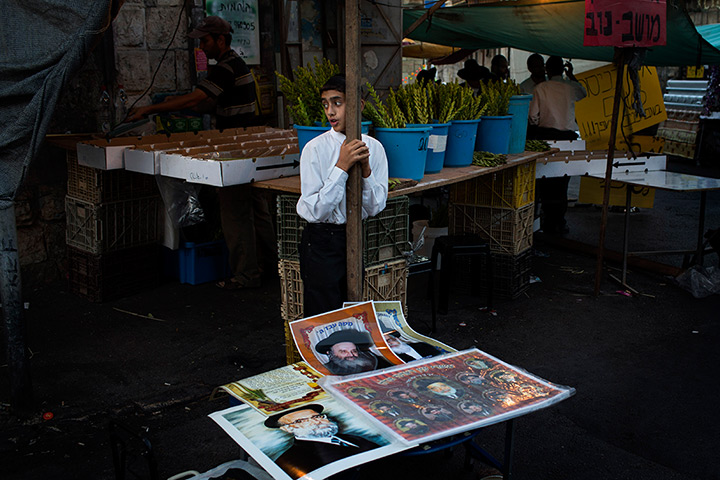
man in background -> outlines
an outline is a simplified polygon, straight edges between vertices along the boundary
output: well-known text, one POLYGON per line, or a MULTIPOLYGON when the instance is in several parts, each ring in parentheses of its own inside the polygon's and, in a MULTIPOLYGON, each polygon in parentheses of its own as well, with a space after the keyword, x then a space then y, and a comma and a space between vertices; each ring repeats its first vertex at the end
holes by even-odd
MULTIPOLYGON (((251 72, 241 57, 231 49, 232 29, 228 22, 218 16, 208 16, 187 35, 191 38, 199 39, 200 47, 208 58, 218 61, 209 67, 207 77, 199 82, 194 91, 184 95, 167 97, 165 101, 157 104, 134 108, 128 115, 128 121, 137 120, 150 114, 175 111, 186 109, 205 110, 213 104, 217 129, 222 129, 253 126, 256 122, 256 104, 255 83, 251 72)), ((218 287, 226 289, 253 288, 261 287, 261 271, 275 272, 277 262, 276 238, 267 200, 262 193, 247 184, 218 188, 218 195, 223 233, 229 250, 229 258, 233 277, 217 283, 218 287)))
POLYGON ((533 53, 528 58, 526 63, 528 71, 532 74, 530 76, 518 85, 522 93, 527 94, 532 94, 536 85, 547 80, 545 69, 545 62, 541 54, 533 53))
MULTIPOLYGON (((535 86, 529 109, 529 123, 527 135, 528 139, 576 140, 578 127, 575 118, 575 102, 587 97, 586 89, 578 82, 573 73, 573 68, 571 62, 563 63, 562 57, 550 56, 545 65, 549 79, 535 86), (563 72, 567 73, 567 78, 563 78, 563 72)), ((567 210, 567 192, 569 176, 539 179, 536 183, 536 194, 542 207, 541 226, 543 232, 551 234, 564 234, 570 231, 564 216, 567 210)))

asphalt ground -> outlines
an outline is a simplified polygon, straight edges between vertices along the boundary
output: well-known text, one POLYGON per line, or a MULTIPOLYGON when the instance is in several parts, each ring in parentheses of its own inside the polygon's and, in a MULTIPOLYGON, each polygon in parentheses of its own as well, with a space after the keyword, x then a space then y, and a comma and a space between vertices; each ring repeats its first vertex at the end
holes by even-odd
MULTIPOLYGON (((551 239, 536 235, 532 274, 540 279, 514 300, 496 304, 494 314, 483 311, 484 298, 462 289, 452 292, 449 313, 440 317, 435 338, 461 349, 476 347, 553 382, 574 387, 577 395, 556 405, 516 420, 514 469, 515 479, 720 479, 720 414, 716 406, 720 393, 720 295, 697 300, 661 274, 631 268, 627 281, 640 295, 628 296, 604 274, 600 296, 594 296, 595 257, 557 247, 551 239)), ((0 367, 0 477, 7 480, 64 479, 113 479, 114 475, 108 431, 111 420, 136 430, 146 426, 162 479, 189 469, 204 471, 244 454, 206 415, 228 406, 227 400, 208 400, 215 386, 284 365, 285 359, 284 331, 279 309, 280 285, 276 278, 255 291, 223 291, 210 284, 194 286, 170 282, 137 295, 98 305, 68 293, 63 283, 24 292, 35 401, 28 417, 18 418, 10 412, 7 366, 0 367)), ((631 214, 631 248, 695 248, 698 194, 657 193, 655 207, 631 214)), ((359 478, 477 478, 477 465, 466 468, 462 447, 450 452, 417 457, 393 457, 362 467, 359 478)), ((430 303, 426 296, 428 276, 423 274, 410 277, 408 287, 409 323, 425 334, 430 326, 430 303)), ((570 239, 595 245, 601 211, 591 206, 569 209, 570 239)), ((504 438, 503 425, 486 427, 477 439, 481 445, 501 456, 504 438)), ((610 213, 607 246, 620 251, 624 214, 610 213)), ((720 194, 708 194, 707 229, 720 227, 720 194)), ((719 265, 715 252, 705 259, 705 265, 719 265)), ((682 257, 662 257, 680 266, 682 257)), ((142 459, 134 459, 136 470, 143 471, 142 459)))

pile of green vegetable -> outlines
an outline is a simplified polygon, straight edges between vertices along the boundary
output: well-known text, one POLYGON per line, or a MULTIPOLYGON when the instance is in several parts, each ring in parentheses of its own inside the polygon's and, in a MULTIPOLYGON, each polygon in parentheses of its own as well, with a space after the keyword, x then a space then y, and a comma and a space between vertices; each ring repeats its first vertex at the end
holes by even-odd
POLYGON ((474 151, 472 165, 484 167, 492 167, 503 164, 507 163, 507 155, 503 154, 495 154, 490 152, 482 151, 474 151))
POLYGON ((550 144, 542 140, 527 140, 525 146, 525 151, 530 151, 541 152, 550 150, 550 144))

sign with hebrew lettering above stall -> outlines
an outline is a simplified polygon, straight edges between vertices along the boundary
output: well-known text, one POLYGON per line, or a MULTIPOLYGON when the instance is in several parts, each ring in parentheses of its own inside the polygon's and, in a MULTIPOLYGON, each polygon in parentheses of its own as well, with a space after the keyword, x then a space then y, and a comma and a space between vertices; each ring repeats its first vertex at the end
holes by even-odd
POLYGON ((611 0, 585 0, 585 25, 583 46, 645 47, 666 45, 666 29, 667 7, 665 0, 635 0, 631 1, 611 0))
MULTIPOLYGON (((575 113, 581 137, 586 140, 587 150, 606 149, 610 138, 613 102, 616 86, 617 68, 612 64, 577 74, 576 78, 586 89, 587 97, 575 104, 575 113)), ((641 67, 638 72, 641 99, 645 116, 639 115, 631 106, 634 91, 634 87, 628 76, 624 78, 622 87, 623 99, 620 110, 616 143, 617 148, 638 152, 649 150, 643 146, 634 144, 633 135, 646 128, 657 124, 667 119, 667 114, 657 72, 655 67, 641 67)))
POLYGON ((208 16, 215 15, 224 19, 230 23, 233 29, 231 48, 249 65, 257 65, 261 63, 260 54, 260 45, 259 36, 260 32, 258 0, 233 1, 227 0, 206 0, 206 12, 208 16))

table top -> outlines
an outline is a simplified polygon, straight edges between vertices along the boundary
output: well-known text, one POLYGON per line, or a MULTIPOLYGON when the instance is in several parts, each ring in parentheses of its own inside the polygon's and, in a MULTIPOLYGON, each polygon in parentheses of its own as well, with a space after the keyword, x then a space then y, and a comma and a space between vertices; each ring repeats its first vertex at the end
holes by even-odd
MULTIPOLYGON (((661 170, 662 171, 614 172, 612 175, 612 180, 643 187, 651 187, 664 190, 690 192, 697 191, 720 190, 720 179, 718 179, 661 170)), ((598 174, 589 175, 595 178, 605 179, 604 175, 598 174)))
MULTIPOLYGON (((446 168, 437 173, 425 175, 422 180, 415 185, 396 189, 389 192, 388 197, 395 197, 410 194, 460 182, 531 162, 540 157, 548 156, 548 152, 531 152, 527 151, 520 154, 508 155, 507 163, 493 167, 484 167, 474 166, 446 168)), ((301 192, 299 175, 252 183, 253 187, 275 190, 299 195, 301 192)))

